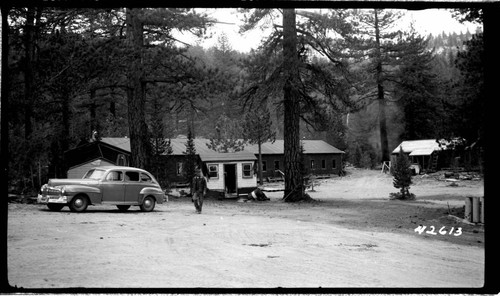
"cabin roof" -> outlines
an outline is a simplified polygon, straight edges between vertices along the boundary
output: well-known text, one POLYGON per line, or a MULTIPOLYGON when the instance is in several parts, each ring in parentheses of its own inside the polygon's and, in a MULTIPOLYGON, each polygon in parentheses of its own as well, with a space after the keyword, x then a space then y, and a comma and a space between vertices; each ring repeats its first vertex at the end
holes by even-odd
POLYGON ((404 141, 395 148, 392 153, 394 154, 398 154, 401 147, 404 153, 408 153, 412 156, 430 155, 435 151, 439 151, 443 149, 435 139, 427 139, 423 140, 418 140, 404 141))
MULTIPOLYGON (((343 154, 344 152, 329 144, 322 140, 302 140, 305 154, 343 154)), ((274 142, 267 142, 261 145, 262 154, 284 154, 284 140, 277 140, 274 142)), ((197 154, 201 155, 217 153, 206 146, 210 141, 209 139, 201 138, 195 138, 193 141, 197 154)), ((187 138, 173 138, 171 139, 172 155, 185 155, 187 138)), ((130 138, 102 138, 101 141, 118 147, 126 151, 130 151, 130 138)), ((258 144, 247 144, 243 150, 254 154, 258 154, 258 144)), ((219 153, 223 155, 227 153, 219 153)))
MULTIPOLYGON (((343 154, 344 152, 322 140, 301 140, 304 148, 304 153, 311 154, 343 154)), ((261 145, 262 154, 284 154, 284 140, 277 140, 274 142, 266 142, 261 145)), ((252 145, 248 145, 245 149, 254 153, 254 154, 258 154, 258 147, 257 143, 252 145)))
POLYGON ((72 167, 100 158, 112 163, 116 161, 117 155, 121 154, 130 155, 130 144, 126 150, 123 145, 115 145, 115 144, 102 141, 95 141, 91 142, 82 143, 76 147, 72 149, 68 150, 64 152, 64 157, 68 167, 72 167))

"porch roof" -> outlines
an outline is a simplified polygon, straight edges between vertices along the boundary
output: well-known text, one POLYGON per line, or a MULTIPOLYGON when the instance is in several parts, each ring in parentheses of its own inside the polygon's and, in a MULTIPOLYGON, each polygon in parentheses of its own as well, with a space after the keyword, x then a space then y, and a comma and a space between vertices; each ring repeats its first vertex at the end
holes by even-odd
POLYGON ((256 156, 252 153, 244 151, 240 151, 242 152, 226 153, 218 153, 214 152, 210 153, 200 153, 200 159, 204 162, 221 162, 244 161, 253 161, 257 160, 256 156))

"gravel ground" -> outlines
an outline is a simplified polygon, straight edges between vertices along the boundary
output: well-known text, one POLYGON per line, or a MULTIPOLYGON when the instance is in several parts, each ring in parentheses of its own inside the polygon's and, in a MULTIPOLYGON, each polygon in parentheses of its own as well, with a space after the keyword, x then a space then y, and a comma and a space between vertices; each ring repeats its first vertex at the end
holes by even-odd
POLYGON ((192 204, 187 198, 171 197, 167 204, 158 205, 152 213, 142 213, 135 207, 124 213, 111 206, 92 206, 84 213, 72 213, 66 207, 60 212, 52 212, 42 205, 9 203, 8 232, 8 277, 10 285, 28 289, 61 288, 271 288, 279 287, 302 288, 332 287, 471 288, 483 287, 484 281, 484 226, 464 223, 453 217, 463 217, 464 197, 469 196, 483 196, 483 184, 481 180, 463 180, 452 186, 436 176, 415 177, 411 190, 418 198, 413 201, 389 200, 389 193, 398 191, 392 186, 392 178, 377 171, 353 170, 347 177, 320 180, 308 194, 316 201, 291 204, 282 202, 282 192, 267 192, 270 201, 256 202, 206 199, 202 215, 196 214, 192 204), (437 234, 419 233, 414 230, 419 226, 434 227, 437 234))

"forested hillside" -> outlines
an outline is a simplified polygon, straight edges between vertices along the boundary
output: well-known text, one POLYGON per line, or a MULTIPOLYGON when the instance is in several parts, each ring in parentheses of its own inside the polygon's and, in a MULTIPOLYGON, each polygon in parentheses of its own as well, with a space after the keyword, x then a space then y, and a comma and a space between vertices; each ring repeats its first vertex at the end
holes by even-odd
MULTIPOLYGON (((475 90, 470 89, 472 85, 465 76, 473 75, 477 78, 482 68, 466 69, 462 65, 468 57, 473 56, 471 63, 481 64, 482 48, 477 47, 482 40, 482 32, 467 33, 443 33, 436 36, 424 36, 426 49, 431 53, 427 60, 420 63, 419 76, 409 81, 406 88, 398 87, 396 97, 389 102, 387 112, 390 147, 394 148, 403 140, 446 138, 465 136, 465 130, 469 130, 468 138, 473 141, 480 139, 480 129, 477 123, 469 128, 462 125, 464 134, 458 130, 459 120, 453 121, 454 116, 460 117, 465 115, 464 122, 475 122, 474 116, 481 116, 481 107, 475 104, 481 104, 481 82, 475 90), (465 87, 476 94, 468 98, 463 92, 465 87), (476 106, 467 111, 467 106, 476 106), (472 70, 475 74, 467 73, 472 70)), ((359 166, 370 167, 377 166, 380 162, 377 152, 380 148, 377 127, 375 122, 377 115, 377 106, 371 104, 364 109, 350 115, 344 120, 348 129, 347 138, 349 142, 346 149, 349 153, 349 160, 359 166)))
POLYGON ((216 46, 209 48, 185 44, 175 39, 173 31, 203 37, 207 28, 217 21, 192 9, 87 9, 30 7, 11 9, 8 16, 9 28, 9 179, 11 189, 20 192, 36 191, 49 177, 65 177, 67 168, 62 153, 95 135, 99 137, 130 137, 134 166, 152 168, 157 155, 166 151, 159 140, 188 135, 213 139, 238 139, 247 135, 245 114, 256 111, 269 115, 270 130, 280 140, 290 134, 290 124, 285 124, 287 114, 294 113, 299 131, 293 135, 297 139, 322 139, 347 152, 347 160, 359 166, 370 167, 378 165, 401 140, 464 137, 469 144, 481 138, 483 93, 482 80, 482 32, 421 36, 411 28, 401 31, 388 30, 401 13, 381 10, 331 10, 322 15, 292 10, 294 31, 282 30, 281 11, 270 9, 242 10, 248 21, 242 31, 254 29, 266 17, 275 22, 276 31, 266 38, 259 49, 248 53, 235 52, 224 34, 220 35, 216 46), (297 36, 292 43, 283 42, 285 36, 297 36))

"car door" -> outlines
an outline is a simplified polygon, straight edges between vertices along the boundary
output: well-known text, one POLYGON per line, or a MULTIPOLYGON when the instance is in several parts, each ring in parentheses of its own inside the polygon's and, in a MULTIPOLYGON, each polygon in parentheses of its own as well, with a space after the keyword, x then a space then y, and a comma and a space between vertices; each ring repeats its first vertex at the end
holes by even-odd
POLYGON ((136 171, 125 171, 125 202, 130 202, 137 203, 139 200, 139 194, 143 186, 143 185, 140 181, 140 172, 136 171))
POLYGON ((108 172, 101 183, 102 191, 102 202, 120 203, 124 201, 125 197, 125 190, 124 175, 123 171, 119 170, 113 170, 108 172))

